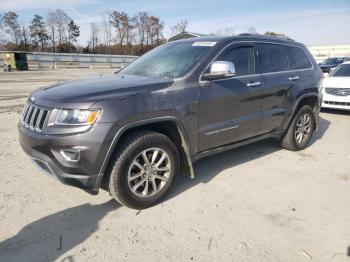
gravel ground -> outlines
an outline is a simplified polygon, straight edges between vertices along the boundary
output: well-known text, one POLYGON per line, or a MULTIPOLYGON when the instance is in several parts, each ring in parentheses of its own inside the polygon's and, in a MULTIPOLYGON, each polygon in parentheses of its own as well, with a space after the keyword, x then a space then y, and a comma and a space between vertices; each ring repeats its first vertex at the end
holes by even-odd
POLYGON ((274 141, 263 141, 203 159, 195 164, 196 179, 192 180, 183 176, 178 177, 172 193, 162 204, 146 210, 139 211, 122 207, 112 200, 108 194, 102 191, 98 196, 91 196, 76 188, 65 186, 52 179, 41 174, 34 168, 29 159, 22 151, 18 142, 16 126, 19 118, 19 113, 29 92, 35 88, 61 80, 70 79, 93 74, 113 72, 109 70, 100 71, 77 69, 42 71, 0 73, 0 115, 3 123, 0 128, 0 261, 167 261, 350 261, 350 113, 331 111, 321 113, 320 129, 314 136, 310 147, 300 152, 290 152, 279 148, 274 141))

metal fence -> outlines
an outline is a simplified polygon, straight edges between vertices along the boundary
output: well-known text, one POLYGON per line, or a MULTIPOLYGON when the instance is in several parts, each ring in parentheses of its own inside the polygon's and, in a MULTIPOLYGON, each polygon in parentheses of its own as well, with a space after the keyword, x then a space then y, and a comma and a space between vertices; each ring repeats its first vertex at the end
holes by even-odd
MULTIPOLYGON (((27 59, 29 67, 46 68, 59 68, 76 67, 80 68, 101 67, 107 67, 116 68, 124 66, 128 64, 138 57, 134 56, 120 55, 96 54, 90 54, 68 53, 51 53, 31 52, 27 52, 27 59)), ((3 61, 0 55, 0 66, 3 66, 3 61)), ((6 53, 8 52, 0 51, 0 53, 6 53)))

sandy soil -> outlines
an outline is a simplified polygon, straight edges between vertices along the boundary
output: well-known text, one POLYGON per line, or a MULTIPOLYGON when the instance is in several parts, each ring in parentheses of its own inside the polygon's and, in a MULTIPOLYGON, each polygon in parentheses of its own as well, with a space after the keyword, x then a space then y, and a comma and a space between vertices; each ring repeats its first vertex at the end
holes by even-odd
MULTIPOLYGON (((196 180, 178 176, 173 192, 162 204, 146 210, 138 211, 122 207, 112 200, 107 193, 102 192, 97 196, 91 196, 78 189, 62 185, 56 181, 39 173, 21 149, 17 139, 17 124, 20 111, 29 92, 35 88, 57 81, 100 73, 99 70, 69 70, 22 72, 8 74, 0 73, 0 114, 2 121, 0 131, 0 261, 204 261, 350 261, 350 113, 330 111, 321 113, 320 129, 314 136, 310 147, 301 152, 290 152, 279 148, 274 141, 263 141, 201 160, 195 164, 196 180)), ((103 70, 106 74, 112 70, 103 70)))

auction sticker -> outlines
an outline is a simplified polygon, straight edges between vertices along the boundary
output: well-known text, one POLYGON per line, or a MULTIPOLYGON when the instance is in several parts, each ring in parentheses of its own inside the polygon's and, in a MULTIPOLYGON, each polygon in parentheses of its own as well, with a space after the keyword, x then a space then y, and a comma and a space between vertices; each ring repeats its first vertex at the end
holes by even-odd
POLYGON ((210 41, 201 41, 197 42, 194 42, 192 46, 201 46, 208 47, 212 47, 218 42, 210 41))

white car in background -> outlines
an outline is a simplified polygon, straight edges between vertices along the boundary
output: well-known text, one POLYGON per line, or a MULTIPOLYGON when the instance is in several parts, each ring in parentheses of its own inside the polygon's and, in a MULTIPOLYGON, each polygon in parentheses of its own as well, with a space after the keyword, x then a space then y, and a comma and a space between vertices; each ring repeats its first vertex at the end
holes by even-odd
POLYGON ((324 78, 323 83, 323 87, 322 91, 323 95, 322 108, 330 108, 344 110, 350 110, 350 61, 343 63, 337 67, 330 73, 328 77, 324 78))

